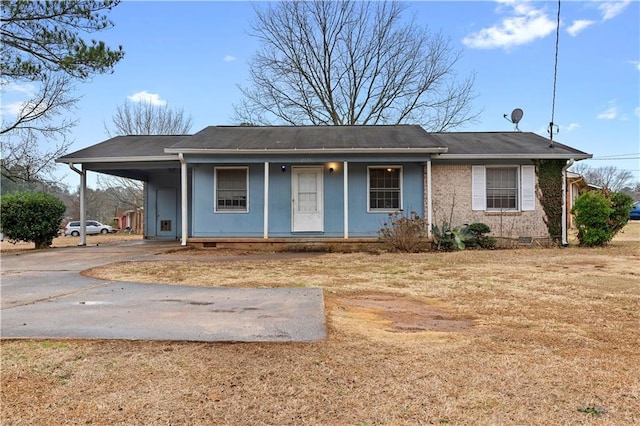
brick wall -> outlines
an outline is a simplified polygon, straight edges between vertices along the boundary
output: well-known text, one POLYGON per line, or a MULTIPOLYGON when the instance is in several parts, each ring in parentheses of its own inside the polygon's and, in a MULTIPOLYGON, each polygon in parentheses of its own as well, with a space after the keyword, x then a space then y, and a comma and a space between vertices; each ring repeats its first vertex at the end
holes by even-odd
POLYGON ((549 235, 544 220, 545 215, 539 200, 536 200, 536 210, 523 212, 494 212, 472 211, 472 165, 432 165, 432 187, 433 223, 438 226, 451 220, 451 226, 481 222, 487 224, 491 229, 491 235, 495 237, 512 238, 531 237, 535 240, 548 239, 549 235))

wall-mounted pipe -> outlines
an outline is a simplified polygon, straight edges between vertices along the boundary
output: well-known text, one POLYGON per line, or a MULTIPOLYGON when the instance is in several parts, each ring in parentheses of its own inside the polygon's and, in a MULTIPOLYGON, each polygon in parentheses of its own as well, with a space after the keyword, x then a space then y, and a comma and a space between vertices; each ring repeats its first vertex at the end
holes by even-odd
POLYGON ((567 171, 574 163, 574 159, 571 159, 567 161, 567 163, 562 169, 562 246, 568 246, 568 231, 567 226, 568 222, 567 195, 567 171))

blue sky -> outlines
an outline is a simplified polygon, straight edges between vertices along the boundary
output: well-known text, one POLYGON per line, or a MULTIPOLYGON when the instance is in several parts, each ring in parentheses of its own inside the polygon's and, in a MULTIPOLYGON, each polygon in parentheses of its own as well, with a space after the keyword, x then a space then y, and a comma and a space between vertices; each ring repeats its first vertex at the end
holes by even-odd
MULTIPOLYGON (((77 94, 82 97, 73 116, 79 121, 72 134, 74 151, 108 139, 103 125, 109 124, 116 108, 127 100, 168 104, 192 115, 194 132, 210 125, 233 124, 233 104, 241 100, 238 85, 248 85, 248 63, 259 43, 247 34, 254 17, 254 6, 260 7, 260 3, 238 2, 138 2, 124 1, 108 15, 116 27, 92 36, 114 47, 121 44, 127 54, 112 74, 95 76, 90 82, 77 85, 77 94)), ((595 155, 587 164, 594 167, 609 165, 632 171, 640 182, 640 1, 562 1, 555 117, 560 132, 553 139, 595 155)), ((407 3, 406 15, 436 31, 442 31, 464 54, 456 69, 460 78, 475 72, 476 108, 482 111, 478 122, 456 129, 463 131, 510 131, 515 127, 502 117, 518 107, 525 111, 519 129, 546 136, 551 114, 554 66, 557 1, 428 1, 407 3)), ((10 107, 25 95, 5 88, 2 113, 10 113, 10 107)), ((62 179, 74 188, 78 177, 65 166, 58 166, 62 179)))

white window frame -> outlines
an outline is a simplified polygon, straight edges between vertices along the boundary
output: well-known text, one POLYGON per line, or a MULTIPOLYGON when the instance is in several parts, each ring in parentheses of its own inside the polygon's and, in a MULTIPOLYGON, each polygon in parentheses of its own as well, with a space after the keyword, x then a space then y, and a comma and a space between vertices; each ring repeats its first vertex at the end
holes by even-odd
MULTIPOLYGON (((486 206, 486 211, 492 212, 499 211, 519 211, 521 197, 520 192, 521 192, 520 175, 520 168, 517 166, 488 166, 484 169, 486 174, 489 170, 515 170, 515 200, 514 207, 502 208, 490 207, 486 206)), ((487 198, 488 186, 488 180, 490 179, 485 179, 485 199, 487 198)), ((510 187, 508 190, 512 190, 510 187)))
POLYGON ((533 211, 536 207, 536 181, 535 166, 531 165, 492 165, 484 166, 474 165, 472 168, 472 211, 500 212, 510 212, 533 211), (516 207, 512 209, 487 208, 487 198, 486 169, 496 169, 498 168, 507 168, 516 169, 517 198, 516 203, 516 207))
POLYGON ((367 166, 367 212, 374 213, 380 213, 395 212, 403 209, 403 166, 399 165, 377 165, 373 166, 367 166), (371 182, 370 171, 373 169, 399 169, 399 178, 398 201, 399 206, 396 208, 371 208, 371 201, 370 196, 371 192, 371 188, 370 186, 371 182))
POLYGON ((248 213, 249 211, 249 167, 247 166, 223 166, 221 167, 214 167, 214 212, 217 213, 227 214, 248 213), (218 206, 218 172, 222 170, 244 170, 246 179, 246 205, 244 209, 220 209, 218 206))

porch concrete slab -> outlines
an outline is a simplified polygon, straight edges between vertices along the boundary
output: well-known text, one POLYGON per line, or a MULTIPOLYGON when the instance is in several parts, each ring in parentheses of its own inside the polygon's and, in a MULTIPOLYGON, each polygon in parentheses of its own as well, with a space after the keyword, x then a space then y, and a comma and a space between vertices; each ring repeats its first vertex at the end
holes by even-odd
POLYGON ((92 285, 65 295, 43 299, 31 303, 2 308, 1 316, 1 338, 33 338, 40 339, 53 338, 163 340, 218 342, 313 342, 326 338, 326 331, 322 290, 317 288, 211 288, 118 282, 111 282, 100 285, 92 285))

